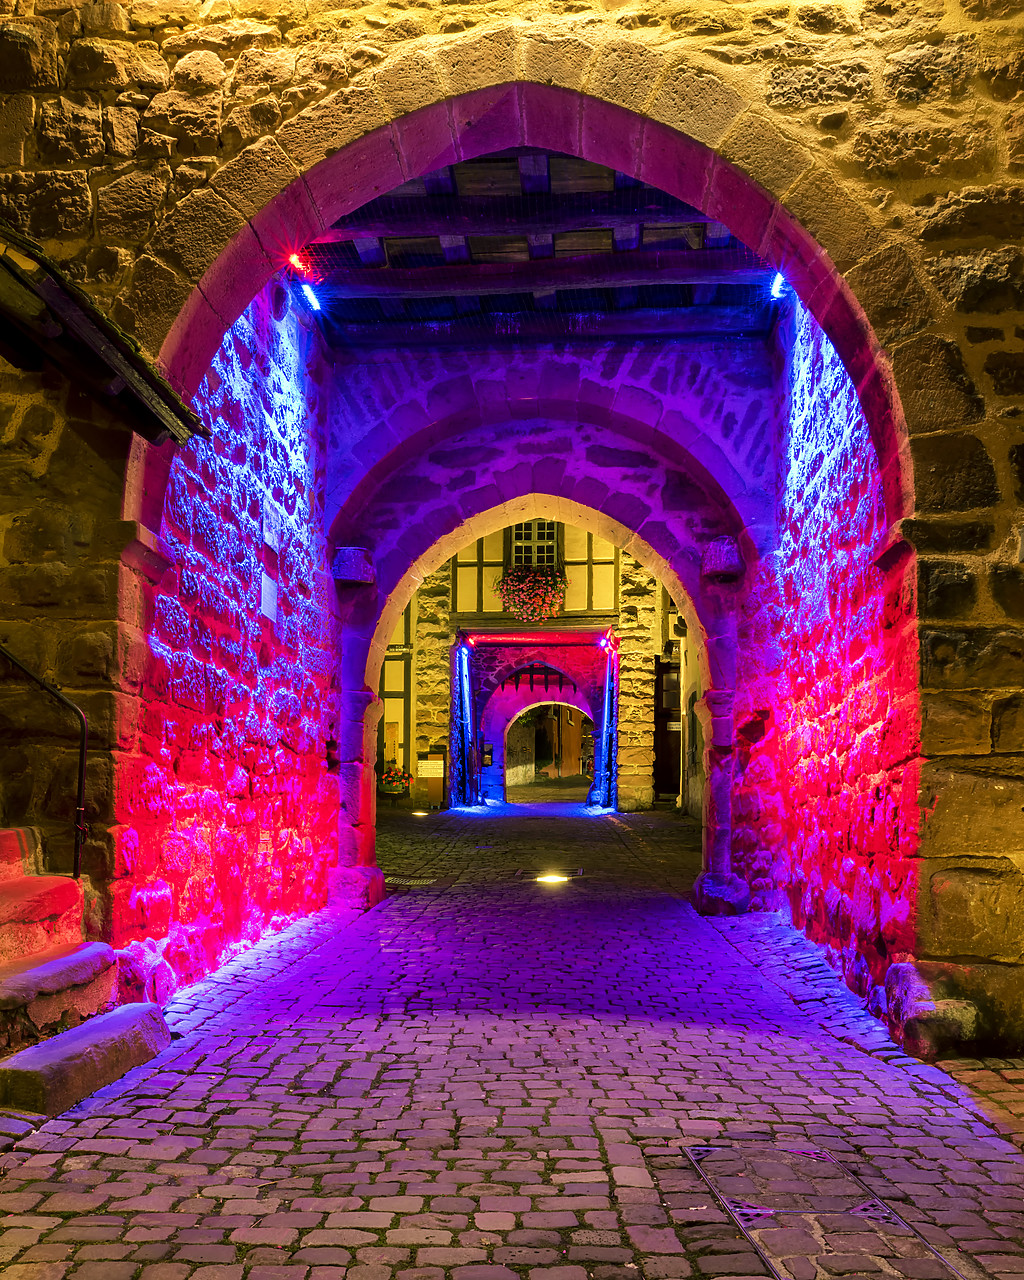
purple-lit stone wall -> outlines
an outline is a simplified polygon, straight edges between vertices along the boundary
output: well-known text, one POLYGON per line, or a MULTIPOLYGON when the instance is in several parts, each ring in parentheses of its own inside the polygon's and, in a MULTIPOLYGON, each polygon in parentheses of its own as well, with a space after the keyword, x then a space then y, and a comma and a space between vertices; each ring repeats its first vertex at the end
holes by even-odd
POLYGON ((339 777, 328 771, 326 741, 334 735, 334 671, 338 642, 322 526, 323 459, 320 340, 287 309, 283 290, 270 285, 227 335, 196 403, 213 437, 175 453, 160 531, 170 566, 147 600, 149 657, 143 685, 124 733, 116 771, 116 858, 110 937, 117 947, 152 937, 178 984, 195 979, 265 930, 323 905, 338 852, 339 777))
POLYGON ((873 1011, 884 1013, 883 981, 889 965, 913 956, 915 921, 919 734, 916 685, 917 656, 912 565, 907 557, 887 555, 886 524, 877 457, 854 388, 834 350, 815 322, 797 307, 786 374, 790 400, 779 507, 779 553, 763 561, 749 597, 737 647, 744 660, 737 692, 733 862, 751 884, 754 906, 789 905, 796 923, 823 945, 854 991, 871 998, 873 1011))

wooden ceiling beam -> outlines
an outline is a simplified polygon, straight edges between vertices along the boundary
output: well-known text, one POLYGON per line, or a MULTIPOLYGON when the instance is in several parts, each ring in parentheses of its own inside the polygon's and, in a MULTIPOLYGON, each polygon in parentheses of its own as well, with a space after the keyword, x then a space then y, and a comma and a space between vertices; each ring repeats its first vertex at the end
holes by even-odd
POLYGON ((708 216, 658 191, 649 188, 635 187, 571 197, 539 193, 523 197, 451 196, 440 194, 427 197, 384 197, 347 216, 311 243, 336 243, 366 237, 431 237, 446 234, 485 236, 525 235, 536 233, 552 234, 568 230, 603 229, 640 224, 665 225, 709 224, 708 216))
POLYGON ((643 339, 663 341, 714 338, 761 339, 771 330, 771 307, 712 307, 683 308, 669 311, 648 309, 613 313, 584 312, 568 314, 564 312, 483 314, 473 320, 384 322, 361 324, 339 324, 328 316, 323 320, 326 340, 335 348, 358 347, 397 348, 420 347, 454 347, 471 348, 485 344, 527 344, 561 342, 600 342, 643 339))
POLYGON ((731 250, 691 250, 669 251, 638 250, 625 255, 600 254, 583 257, 414 268, 355 268, 324 273, 327 290, 335 299, 452 297, 463 295, 483 296, 508 293, 601 288, 623 288, 650 285, 759 285, 771 280, 772 269, 731 250))

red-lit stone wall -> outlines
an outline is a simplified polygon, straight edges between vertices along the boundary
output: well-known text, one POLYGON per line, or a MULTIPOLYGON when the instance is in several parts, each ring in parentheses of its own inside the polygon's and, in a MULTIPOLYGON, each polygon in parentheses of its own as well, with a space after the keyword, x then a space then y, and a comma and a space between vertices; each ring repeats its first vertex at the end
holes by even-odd
POLYGON ((826 947, 830 960, 877 1014, 884 1014, 883 984, 888 966, 913 955, 919 735, 917 711, 913 573, 909 550, 887 540, 878 460, 852 384, 828 340, 813 320, 797 306, 787 361, 788 437, 780 451, 779 549, 764 560, 748 602, 738 647, 749 668, 737 702, 733 839, 735 865, 748 878, 755 907, 789 906, 796 924, 826 947))
POLYGON ((324 905, 338 848, 339 777, 328 769, 326 741, 334 735, 333 686, 337 647, 333 585, 324 570, 319 339, 289 308, 284 290, 270 285, 229 332, 195 402, 213 437, 175 453, 161 525, 162 549, 170 565, 146 600, 148 667, 116 765, 116 860, 110 894, 109 935, 116 947, 153 938, 178 985, 195 979, 265 930, 324 905))

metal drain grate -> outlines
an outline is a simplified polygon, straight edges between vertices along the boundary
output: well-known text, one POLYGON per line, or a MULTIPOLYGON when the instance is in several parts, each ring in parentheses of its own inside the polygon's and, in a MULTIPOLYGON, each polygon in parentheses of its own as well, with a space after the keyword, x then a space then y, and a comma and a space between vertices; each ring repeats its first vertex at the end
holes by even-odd
POLYGON ((436 878, 412 877, 385 875, 385 884, 403 887, 417 887, 430 885, 434 884, 436 878))
POLYGON ((960 1271, 890 1204, 877 1196, 869 1185, 829 1151, 748 1142, 694 1145, 683 1149, 688 1162, 776 1280, 796 1280, 810 1274, 851 1276, 916 1276, 965 1280, 976 1275, 968 1260, 959 1259, 968 1272, 960 1271))

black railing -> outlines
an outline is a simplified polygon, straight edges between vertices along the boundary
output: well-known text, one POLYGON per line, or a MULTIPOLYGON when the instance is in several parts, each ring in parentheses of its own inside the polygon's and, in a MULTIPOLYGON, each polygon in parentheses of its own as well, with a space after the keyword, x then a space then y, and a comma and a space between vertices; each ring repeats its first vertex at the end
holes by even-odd
POLYGON ((59 690, 32 671, 0 643, 0 654, 48 694, 73 712, 78 719, 80 727, 77 796, 74 823, 74 840, 73 876, 76 880, 80 878, 82 846, 88 834, 88 829, 85 823, 85 785, 88 742, 88 723, 85 713, 59 690))

